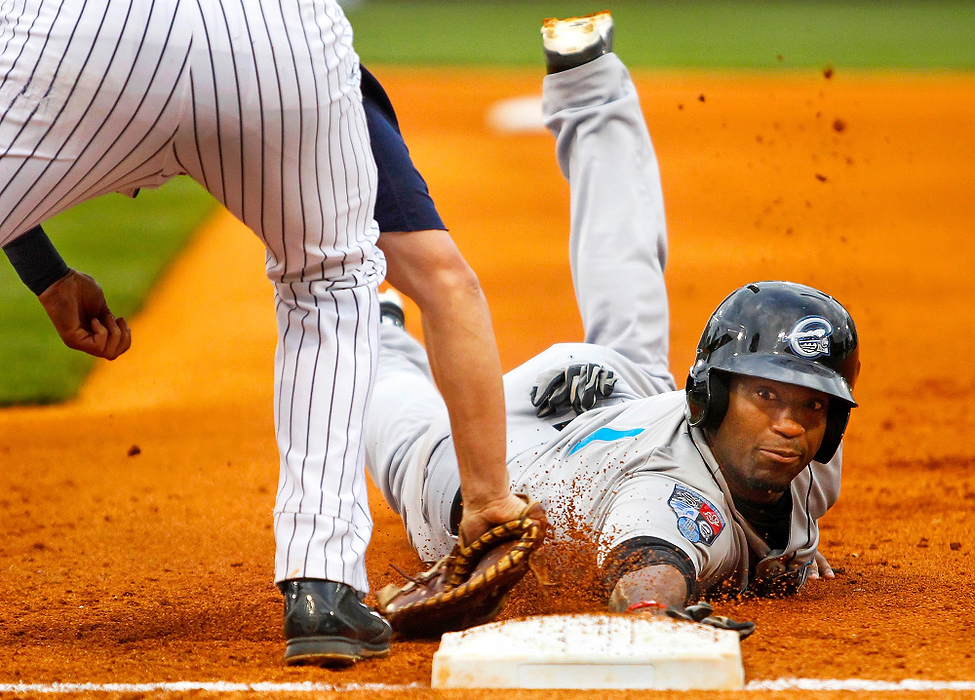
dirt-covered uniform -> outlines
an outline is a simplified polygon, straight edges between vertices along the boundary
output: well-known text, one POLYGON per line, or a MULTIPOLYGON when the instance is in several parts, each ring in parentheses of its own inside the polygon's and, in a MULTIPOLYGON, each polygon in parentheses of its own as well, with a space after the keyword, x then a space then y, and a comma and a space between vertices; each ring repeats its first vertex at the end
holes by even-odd
MULTIPOLYGON (((748 562, 762 559, 756 575, 768 579, 795 568, 790 586, 798 585, 805 579, 805 567, 813 560, 818 542, 817 521, 835 501, 839 492, 840 458, 836 457, 827 464, 811 463, 790 485, 787 542, 779 542, 775 551, 739 512, 701 430, 687 425, 684 391, 673 391, 644 399, 628 401, 590 411, 572 420, 558 436, 511 457, 508 464, 515 488, 541 500, 556 531, 567 526, 595 533, 601 553, 615 552, 618 559, 642 547, 667 543, 679 549, 693 566, 698 592, 703 594, 724 580, 742 589, 753 575, 748 562)), ((557 347, 577 350, 572 355, 588 362, 587 345, 557 347)))
MULTIPOLYGON (((687 424, 685 392, 677 391, 668 367, 668 311, 663 272, 666 255, 666 229, 658 165, 634 87, 624 66, 612 52, 582 66, 545 77, 543 99, 545 121, 556 138, 559 163, 571 186, 570 262, 585 333, 585 343, 556 344, 504 377, 508 424, 508 466, 514 488, 544 503, 554 538, 588 531, 598 546, 601 564, 611 569, 624 559, 642 566, 661 561, 677 566, 687 577, 691 594, 705 594, 723 582, 742 589, 754 578, 784 577, 788 589, 802 584, 818 543, 817 521, 837 499, 840 480, 840 453, 825 465, 813 462, 793 482, 789 496, 768 512, 740 513, 700 430, 687 424), (611 395, 577 418, 571 409, 539 419, 530 393, 540 373, 589 362, 613 371, 617 380, 611 395)), ((390 505, 402 516, 412 543, 423 559, 436 560, 452 548, 459 483, 446 410, 432 383, 423 348, 400 327, 382 325, 380 367, 366 422, 367 465, 390 505)))

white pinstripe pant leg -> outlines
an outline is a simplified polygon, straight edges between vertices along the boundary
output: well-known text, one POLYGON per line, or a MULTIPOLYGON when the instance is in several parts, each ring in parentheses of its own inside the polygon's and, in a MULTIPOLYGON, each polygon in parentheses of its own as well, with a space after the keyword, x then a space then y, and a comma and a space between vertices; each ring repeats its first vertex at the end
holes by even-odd
POLYGON ((177 173, 189 172, 266 242, 268 276, 274 284, 280 337, 276 361, 276 425, 281 458, 281 478, 276 513, 276 580, 295 577, 329 578, 367 591, 363 554, 371 532, 363 475, 362 422, 373 371, 377 326, 376 290, 386 264, 375 245, 378 231, 371 219, 377 181, 359 89, 358 59, 351 47, 351 30, 335 0, 78 0, 0 0, 0 243, 4 243, 64 209, 102 193, 158 185, 177 173))
POLYGON ((1 0, 0 5, 0 244, 6 243, 54 215, 78 203, 113 190, 131 194, 136 188, 156 186, 182 171, 171 149, 188 89, 188 51, 191 38, 184 11, 176 9, 177 0, 77 0, 1 0))
POLYGON ((195 32, 191 64, 193 107, 177 149, 181 164, 266 242, 268 276, 274 284, 279 336, 275 362, 275 419, 281 466, 275 520, 277 581, 293 578, 322 578, 346 583, 361 591, 369 590, 363 556, 372 531, 363 472, 362 423, 374 370, 378 325, 377 287, 386 268, 375 242, 379 234, 372 217, 377 179, 359 89, 358 59, 351 46, 351 30, 334 0, 285 0, 275 4, 254 0, 198 0, 203 20, 195 32))
MULTIPOLYGON (((279 291, 277 313, 280 335, 275 361, 275 417, 282 462, 275 516, 275 531, 277 543, 276 580, 305 577, 342 581, 363 592, 369 589, 363 560, 372 529, 364 473, 363 422, 374 365, 374 351, 378 345, 374 330, 376 295, 374 286, 338 291, 329 295, 309 293, 306 286, 294 284, 299 292, 289 299, 279 291)), ((311 287, 328 284, 316 281, 311 287)))

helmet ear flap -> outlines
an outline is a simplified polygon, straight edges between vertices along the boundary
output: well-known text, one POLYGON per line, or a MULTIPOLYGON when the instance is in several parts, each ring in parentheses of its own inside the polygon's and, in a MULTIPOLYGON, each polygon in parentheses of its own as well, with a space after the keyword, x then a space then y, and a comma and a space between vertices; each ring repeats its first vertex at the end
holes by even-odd
POLYGON ((726 373, 718 371, 712 369, 709 373, 708 382, 710 400, 708 410, 701 427, 707 429, 717 429, 723 420, 727 411, 729 402, 729 378, 726 373))
POLYGON ((688 421, 691 426, 699 426, 706 416, 709 400, 709 395, 706 376, 702 379, 697 379, 692 371, 687 378, 685 386, 686 399, 688 410, 688 421))
POLYGON ((717 428, 721 423, 728 408, 728 376, 723 372, 712 369, 702 378, 695 378, 693 373, 689 374, 686 385, 686 398, 690 416, 688 421, 691 426, 705 428, 717 428))
POLYGON ((850 417, 851 407, 846 403, 835 400, 830 403, 827 413, 827 421, 824 436, 819 448, 814 456, 814 460, 820 463, 826 463, 833 457, 841 441, 850 417))

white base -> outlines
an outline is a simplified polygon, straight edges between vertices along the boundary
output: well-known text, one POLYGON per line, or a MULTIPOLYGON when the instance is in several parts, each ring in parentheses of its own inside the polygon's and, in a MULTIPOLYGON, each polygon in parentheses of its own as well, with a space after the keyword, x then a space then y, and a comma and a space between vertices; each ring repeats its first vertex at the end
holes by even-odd
POLYGON ((738 634, 701 625, 642 615, 606 615, 555 615, 492 623, 460 632, 445 634, 433 659, 432 688, 673 689, 740 689, 745 686, 738 634))

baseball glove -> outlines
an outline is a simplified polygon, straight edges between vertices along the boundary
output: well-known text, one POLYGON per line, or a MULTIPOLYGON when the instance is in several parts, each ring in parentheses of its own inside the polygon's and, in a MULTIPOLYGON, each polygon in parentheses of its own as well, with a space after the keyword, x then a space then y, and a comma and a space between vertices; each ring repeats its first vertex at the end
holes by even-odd
POLYGON ((518 518, 494 527, 469 544, 461 536, 451 553, 401 587, 390 584, 377 593, 378 609, 388 620, 399 637, 439 638, 445 632, 460 630, 489 622, 496 616, 510 591, 529 569, 529 557, 542 543, 546 526, 542 506, 519 494, 527 503, 518 518))

